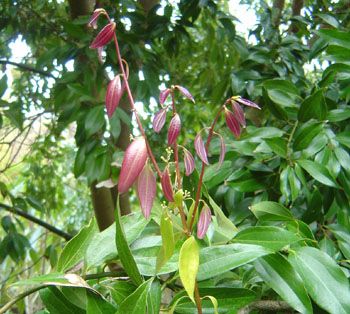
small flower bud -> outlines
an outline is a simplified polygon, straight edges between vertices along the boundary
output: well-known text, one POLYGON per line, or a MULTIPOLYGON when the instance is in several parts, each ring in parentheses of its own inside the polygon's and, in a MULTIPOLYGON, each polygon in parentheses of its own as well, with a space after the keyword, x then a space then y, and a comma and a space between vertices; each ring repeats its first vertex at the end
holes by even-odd
POLYGON ((154 199, 156 195, 156 179, 150 166, 147 163, 138 177, 137 186, 137 192, 140 202, 142 212, 145 218, 148 219, 150 215, 153 204, 154 199))
POLYGON ((121 170, 118 183, 118 189, 119 193, 123 193, 127 191, 132 185, 135 181, 144 167, 148 156, 146 143, 144 138, 141 137, 134 140, 128 147, 125 152, 124 157, 122 163, 121 170))
POLYGON ((208 160, 206 151, 204 143, 202 138, 200 134, 201 133, 198 133, 195 139, 194 144, 195 149, 197 154, 204 164, 209 165, 209 161, 208 160))
POLYGON ((203 239, 206 234, 210 224, 211 220, 211 212, 210 208, 206 205, 202 208, 202 210, 200 214, 197 226, 197 236, 199 239, 203 239))
POLYGON ((190 152, 186 149, 184 149, 184 158, 185 172, 186 176, 188 176, 194 171, 195 167, 195 163, 194 158, 190 152))
POLYGON ((90 46, 91 49, 96 49, 104 46, 110 42, 112 40, 116 26, 117 25, 113 22, 112 22, 108 24, 98 33, 98 34, 93 41, 90 46))
POLYGON ((155 115, 153 121, 153 128, 156 133, 159 133, 163 127, 165 123, 166 117, 166 109, 160 109, 155 115))
POLYGON ((119 75, 117 75, 110 81, 108 85, 105 99, 107 112, 108 117, 111 118, 119 103, 124 91, 124 87, 121 83, 121 80, 119 75))
POLYGON ((235 116, 232 112, 225 108, 225 113, 226 123, 228 127, 235 136, 237 138, 239 138, 241 131, 239 123, 235 116))
POLYGON ((190 100, 194 103, 195 103, 194 99, 190 92, 185 88, 181 86, 177 85, 174 86, 174 87, 179 90, 181 94, 190 100))
POLYGON ((181 122, 180 118, 178 114, 175 114, 172 119, 169 126, 168 133, 168 144, 169 146, 173 145, 176 141, 181 129, 181 122))
POLYGON ((174 198, 171 180, 170 177, 168 166, 167 166, 164 171, 161 177, 161 184, 164 195, 166 199, 170 202, 174 202, 174 198))

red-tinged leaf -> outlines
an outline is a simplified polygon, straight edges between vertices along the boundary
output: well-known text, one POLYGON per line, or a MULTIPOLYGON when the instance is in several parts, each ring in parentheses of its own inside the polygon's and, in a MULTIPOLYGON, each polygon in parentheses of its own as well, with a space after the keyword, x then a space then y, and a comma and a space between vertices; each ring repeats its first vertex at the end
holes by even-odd
POLYGON ((140 201, 141 207, 142 212, 145 218, 148 219, 150 215, 153 204, 154 199, 156 195, 156 179, 150 166, 146 164, 143 169, 138 178, 137 185, 137 193, 140 201))
POLYGON ((105 14, 105 10, 100 8, 98 9, 96 9, 93 13, 89 21, 88 26, 94 28, 92 29, 97 29, 97 21, 98 19, 101 14, 105 14))
POLYGON ((118 189, 119 193, 123 193, 127 191, 132 185, 135 181, 144 167, 148 156, 147 151, 147 147, 144 138, 141 137, 134 140, 128 147, 125 152, 124 157, 122 163, 121 170, 118 183, 118 189))
POLYGON ((226 123, 228 127, 235 136, 237 138, 239 138, 241 131, 239 123, 234 114, 230 111, 226 109, 225 108, 225 113, 226 123))
POLYGON ((103 50, 103 47, 99 47, 98 49, 97 47, 98 58, 98 62, 99 60, 100 64, 103 64, 104 63, 104 59, 102 54, 103 50))
POLYGON ((241 106, 235 101, 231 101, 232 107, 232 109, 235 114, 237 119, 241 126, 246 127, 246 122, 244 112, 241 106))
POLYGON ((195 103, 194 99, 190 92, 185 88, 181 86, 177 85, 175 85, 175 88, 179 90, 181 94, 190 100, 194 103, 195 103))
POLYGON ((185 172, 186 176, 188 176, 194 171, 195 167, 195 163, 194 158, 190 152, 186 149, 184 149, 184 158, 185 172))
POLYGON ((256 108, 260 110, 261 108, 255 103, 249 100, 239 97, 233 99, 241 104, 251 107, 256 108))
POLYGON ((226 151, 226 148, 223 137, 219 134, 216 134, 219 136, 220 142, 220 149, 219 164, 219 168, 220 168, 224 160, 225 155, 226 151))
POLYGON ((153 124, 153 128, 156 133, 159 133, 163 127, 165 123, 166 119, 166 109, 164 108, 157 112, 155 116, 154 115, 153 124))
POLYGON ((168 97, 171 91, 172 90, 168 88, 160 92, 159 99, 160 104, 163 105, 168 97))
POLYGON ((203 239, 206 234, 210 224, 211 220, 211 212, 210 208, 206 205, 202 208, 202 210, 200 214, 197 226, 197 236, 199 239, 203 239))
POLYGON ((108 85, 105 99, 107 112, 108 117, 111 118, 119 103, 124 91, 124 87, 121 83, 120 75, 116 75, 113 80, 110 81, 108 85))
POLYGON ((172 119, 169 126, 168 133, 168 144, 169 146, 173 145, 176 141, 181 129, 181 122, 180 118, 178 114, 175 114, 172 119))
POLYGON ((169 202, 173 202, 174 200, 174 195, 171 181, 168 167, 166 167, 161 177, 161 186, 165 197, 169 202))
POLYGON ((195 139, 194 144, 196 152, 199 157, 202 161, 203 162, 207 165, 209 165, 209 160, 208 162, 207 154, 203 140, 200 134, 201 133, 198 133, 195 139))
POLYGON ((107 24, 98 34, 91 44, 90 47, 92 49, 96 49, 104 46, 110 42, 112 40, 116 26, 117 25, 113 22, 112 22, 108 24, 107 24))

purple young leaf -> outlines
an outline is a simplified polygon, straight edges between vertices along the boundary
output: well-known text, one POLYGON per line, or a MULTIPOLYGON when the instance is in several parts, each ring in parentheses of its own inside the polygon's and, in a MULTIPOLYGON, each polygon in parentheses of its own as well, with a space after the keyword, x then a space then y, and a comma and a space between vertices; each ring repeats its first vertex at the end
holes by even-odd
POLYGON ((190 92, 185 88, 181 86, 177 85, 175 85, 175 88, 179 90, 181 94, 190 100, 194 103, 195 103, 194 99, 190 92))
POLYGON ((184 148, 184 158, 185 172, 186 176, 188 176, 194 171, 195 167, 195 163, 194 159, 192 155, 188 150, 184 148))
POLYGON ((208 158, 207 159, 207 154, 203 140, 200 134, 201 133, 198 133, 195 139, 194 144, 195 149, 197 154, 204 164, 209 165, 208 158))
POLYGON ((251 107, 256 108, 260 110, 261 108, 255 103, 249 100, 239 97, 235 98, 234 100, 244 105, 251 107))
POLYGON ((242 127, 246 127, 246 122, 243 109, 241 107, 236 101, 232 100, 231 102, 233 111, 236 115, 236 117, 238 121, 242 126, 242 127))
POLYGON ((161 105, 163 105, 168 97, 171 91, 172 90, 168 88, 166 89, 161 91, 159 97, 159 101, 161 105))
POLYGON ((96 49, 102 47, 103 47, 111 41, 113 37, 116 26, 117 25, 113 22, 107 24, 98 34, 93 41, 90 46, 91 49, 96 49))
POLYGON ((121 80, 119 75, 117 75, 110 81, 108 85, 105 99, 107 112, 108 117, 111 118, 119 103, 124 91, 124 87, 121 83, 121 80))
POLYGON ((161 186, 165 197, 169 202, 173 202, 174 201, 174 197, 173 192, 172 185, 169 172, 168 166, 167 166, 162 174, 161 179, 161 186))
POLYGON ((98 9, 96 9, 93 13, 88 23, 88 26, 94 29, 97 29, 97 21, 99 17, 101 14, 105 14, 105 10, 100 8, 98 9))
POLYGON ((239 138, 241 130, 240 127, 239 123, 235 116, 232 112, 225 108, 225 113, 226 123, 228 127, 235 136, 237 138, 239 138))
POLYGON ((155 114, 153 121, 153 128, 156 133, 159 133, 163 127, 165 123, 166 117, 166 110, 165 108, 160 110, 155 114))
POLYGON ((126 149, 122 163, 121 170, 118 183, 118 189, 119 193, 123 193, 128 191, 137 178, 144 167, 148 156, 146 143, 144 138, 141 137, 134 140, 126 149))
POLYGON ((199 239, 203 239, 206 234, 210 224, 211 220, 211 211, 210 209, 206 204, 202 209, 200 214, 197 226, 197 236, 199 239))
POLYGON ((154 199, 156 195, 156 179, 150 166, 146 163, 142 171, 138 177, 137 186, 137 194, 139 198, 142 212, 145 218, 148 219, 150 215, 153 204, 154 199))
POLYGON ((176 113, 171 120, 168 131, 168 144, 169 146, 173 145, 176 141, 181 129, 181 121, 179 115, 176 113))

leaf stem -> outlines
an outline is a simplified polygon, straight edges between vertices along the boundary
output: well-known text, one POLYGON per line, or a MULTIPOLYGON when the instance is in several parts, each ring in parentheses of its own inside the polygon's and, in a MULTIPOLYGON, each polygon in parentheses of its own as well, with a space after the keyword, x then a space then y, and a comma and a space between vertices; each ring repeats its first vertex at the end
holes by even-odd
MULTIPOLYGON (((196 212, 197 212, 200 199, 202 184, 203 186, 203 179, 206 165, 203 161, 202 164, 201 171, 200 175, 195 200, 194 210, 193 210, 191 219, 189 227, 189 231, 191 234, 193 227, 194 221, 196 216, 196 212)), ((205 147, 206 153, 208 153, 209 146, 213 135, 214 133, 214 128, 222 111, 223 111, 225 104, 220 107, 220 108, 217 113, 213 122, 209 130, 209 132, 207 140, 205 147)))

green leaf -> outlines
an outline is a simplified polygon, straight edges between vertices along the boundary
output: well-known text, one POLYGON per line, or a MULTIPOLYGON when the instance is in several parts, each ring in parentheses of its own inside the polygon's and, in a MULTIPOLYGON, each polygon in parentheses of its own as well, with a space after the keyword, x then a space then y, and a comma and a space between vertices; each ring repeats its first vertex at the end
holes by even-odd
POLYGON ((118 139, 121 131, 121 122, 119 117, 117 113, 117 111, 115 111, 112 116, 113 117, 109 120, 110 122, 110 131, 114 139, 118 139))
POLYGON ((146 314, 147 312, 147 297, 150 290, 153 279, 154 278, 152 278, 147 281, 142 283, 136 290, 123 301, 118 309, 118 313, 121 314, 146 314))
POLYGON ((350 49, 350 36, 349 32, 345 31, 327 29, 323 29, 316 32, 323 38, 326 39, 329 43, 337 45, 346 48, 350 49))
POLYGON ((198 245, 194 237, 192 235, 184 242, 181 248, 179 256, 179 273, 181 281, 187 293, 191 300, 195 303, 194 297, 194 293, 196 278, 198 272, 199 262, 199 250, 198 245))
POLYGON ((205 248, 200 251, 200 263, 197 278, 199 281, 207 279, 212 278, 219 275, 229 271, 242 265, 249 263, 262 256, 273 253, 270 249, 265 248, 261 246, 250 244, 241 244, 235 243, 233 244, 214 246, 205 248))
POLYGON ((79 233, 66 244, 61 254, 57 263, 57 270, 60 272, 64 272, 73 267, 77 264, 84 259, 87 249, 92 239, 95 235, 97 231, 97 227, 95 222, 92 218, 88 226, 84 227, 79 233))
POLYGON ((280 204, 275 202, 268 201, 265 201, 258 203, 251 206, 251 210, 256 217, 260 220, 267 221, 286 221, 293 220, 294 218, 290 211, 280 204))
POLYGON ((315 248, 309 247, 300 247, 290 254, 289 259, 292 265, 300 275, 309 294, 316 303, 322 308, 331 313, 344 314, 350 313, 350 294, 349 283, 344 273, 334 260, 325 253, 315 248))
POLYGON ((350 148, 350 131, 343 131, 345 132, 338 133, 336 136, 336 140, 338 141, 343 145, 349 148, 350 148))
POLYGON ((232 162, 230 161, 224 161, 220 168, 218 168, 218 164, 214 164, 207 167, 204 176, 203 180, 205 183, 208 189, 210 189, 215 186, 223 182, 228 178, 232 171, 232 162))
POLYGON ((301 240, 301 238, 294 233, 284 229, 278 227, 272 226, 256 226, 254 227, 250 227, 241 231, 237 234, 233 240, 235 242, 247 244, 251 244, 258 245, 271 250, 277 251, 283 248, 288 245, 292 244, 301 240))
POLYGON ((323 21, 332 26, 335 28, 337 28, 339 27, 339 23, 337 19, 333 16, 329 14, 325 14, 319 13, 314 15, 320 17, 323 21))
POLYGON ((239 180, 236 182, 229 182, 228 185, 235 190, 241 192, 256 192, 256 191, 265 189, 266 187, 264 184, 258 181, 253 177, 250 178, 239 180))
MULTIPOLYGON (((115 244, 116 228, 114 224, 98 234, 97 232, 91 240, 86 253, 86 261, 88 268, 101 265, 107 261, 118 258, 118 253, 116 249, 115 244)), ((137 239, 148 223, 148 222, 143 216, 141 212, 135 212, 128 215, 122 216, 121 220, 126 234, 126 239, 129 244, 133 243, 137 239)))
POLYGON ((118 252, 119 257, 122 264, 126 272, 132 280, 137 286, 142 285, 143 279, 138 269, 135 261, 128 245, 123 227, 121 222, 121 218, 119 206, 119 198, 117 198, 116 204, 117 204, 115 212, 116 231, 115 240, 116 245, 118 252))
POLYGON ((39 292, 41 300, 42 300, 46 308, 49 310, 50 314, 63 314, 61 313, 70 314, 82 314, 86 313, 84 310, 74 305, 67 300, 64 296, 60 290, 55 287, 48 287, 50 288, 43 289, 39 292))
POLYGON ((110 303, 106 300, 100 296, 95 294, 88 291, 87 292, 87 303, 86 314, 115 314, 116 310, 116 308, 110 303))
POLYGON ((350 157, 347 151, 340 147, 336 147, 334 150, 335 156, 336 154, 337 159, 342 167, 347 171, 350 172, 350 157))
POLYGON ((162 294, 161 287, 161 286, 158 280, 154 280, 151 285, 147 298, 147 305, 148 313, 160 313, 161 299, 162 294))
POLYGON ((7 76, 6 74, 2 76, 0 80, 0 99, 3 96, 7 88, 7 76))
POLYGON ((304 100, 301 105, 298 114, 298 120, 304 122, 309 120, 313 118, 319 120, 323 120, 326 118, 327 114, 327 105, 324 98, 323 91, 324 90, 318 90, 304 100))
POLYGON ((287 302, 296 310, 301 313, 313 313, 311 303, 302 281, 296 272, 285 258, 279 254, 272 254, 260 258, 254 262, 255 268, 264 281, 282 297, 287 302))
POLYGON ((102 129, 105 123, 104 111, 104 107, 102 106, 96 106, 92 108, 91 108, 86 116, 85 121, 85 128, 87 135, 87 137, 89 137, 102 129))
POLYGON ((156 272, 158 272, 165 263, 170 259, 174 252, 175 246, 173 227, 172 221, 170 217, 165 213, 162 216, 160 226, 160 230, 162 238, 162 246, 157 257, 156 268, 156 272))
POLYGON ((304 170, 310 174, 313 178, 321 183, 331 187, 338 187, 337 183, 331 175, 326 167, 322 165, 312 161, 308 160, 298 160, 297 162, 304 170))
POLYGON ((275 138, 265 139, 266 144, 269 146, 274 153, 284 158, 286 158, 287 152, 287 142, 285 139, 278 137, 279 138, 275 138))
POLYGON ((323 124, 319 122, 310 122, 305 124, 301 127, 296 130, 294 137, 294 141, 293 146, 294 150, 298 151, 307 148, 314 138, 317 135, 322 132, 323 128, 323 124))
POLYGON ((338 122, 346 120, 350 118, 350 108, 341 108, 339 109, 335 109, 328 112, 327 119, 331 122, 338 122))

